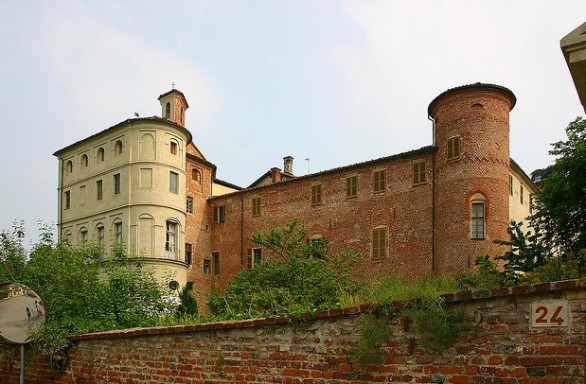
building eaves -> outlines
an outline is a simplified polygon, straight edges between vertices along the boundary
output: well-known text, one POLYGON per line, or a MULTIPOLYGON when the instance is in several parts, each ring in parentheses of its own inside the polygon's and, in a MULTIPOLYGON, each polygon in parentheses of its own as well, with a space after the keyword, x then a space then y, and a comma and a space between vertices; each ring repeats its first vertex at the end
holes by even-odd
POLYGON ((477 82, 473 84, 464 85, 448 89, 440 94, 432 100, 428 107, 428 116, 432 116, 431 112, 432 108, 436 102, 443 98, 447 95, 453 93, 457 93, 461 91, 467 90, 471 90, 478 89, 476 90, 489 89, 498 90, 508 95, 511 100, 511 109, 515 106, 516 102, 516 97, 512 91, 505 87, 498 85, 494 84, 477 82))
POLYGON ((530 177, 520 166, 520 165, 511 158, 510 159, 510 168, 521 177, 526 184, 527 185, 535 192, 537 191, 537 188, 535 184, 530 177))
POLYGON ((192 138, 190 131, 183 127, 170 120, 166 119, 156 116, 146 117, 133 118, 127 119, 115 125, 94 134, 76 142, 61 149, 53 153, 53 156, 59 157, 62 153, 67 151, 81 144, 91 140, 106 133, 109 133, 121 128, 127 124, 131 124, 137 122, 155 122, 165 124, 186 131, 188 136, 188 142, 191 142, 192 138))
POLYGON ((357 168, 384 162, 392 161, 403 158, 408 158, 433 153, 437 151, 437 146, 428 146, 417 149, 385 157, 375 159, 367 161, 339 167, 310 174, 296 177, 281 181, 281 182, 254 187, 244 188, 242 190, 218 196, 212 196, 207 199, 212 200, 218 198, 222 198, 254 190, 273 187, 287 183, 291 183, 312 178, 321 177, 332 173, 343 172, 347 172, 357 168))
MULTIPOLYGON (((223 186, 239 190, 243 190, 246 188, 241 187, 226 181, 220 179, 214 178, 212 181, 217 184, 223 185, 223 186)), ((234 192, 232 193, 236 193, 238 192, 234 192)))

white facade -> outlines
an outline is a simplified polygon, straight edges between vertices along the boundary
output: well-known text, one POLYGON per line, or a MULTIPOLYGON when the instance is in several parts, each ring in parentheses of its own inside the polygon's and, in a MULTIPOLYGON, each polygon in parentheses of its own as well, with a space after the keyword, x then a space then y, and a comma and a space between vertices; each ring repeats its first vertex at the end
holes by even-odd
POLYGON ((175 280, 183 287, 186 283, 187 266, 184 253, 184 244, 186 220, 186 148, 191 139, 191 134, 183 127, 168 119, 154 117, 130 119, 56 152, 55 156, 59 157, 59 236, 78 246, 91 241, 103 245, 105 254, 109 255, 115 247, 121 247, 127 256, 139 258, 147 265, 154 267, 155 274, 167 281, 175 280))

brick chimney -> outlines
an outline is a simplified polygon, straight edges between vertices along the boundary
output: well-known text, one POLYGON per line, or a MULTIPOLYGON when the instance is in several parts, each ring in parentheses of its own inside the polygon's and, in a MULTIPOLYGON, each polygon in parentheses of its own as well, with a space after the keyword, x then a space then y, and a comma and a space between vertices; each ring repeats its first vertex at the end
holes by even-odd
POLYGON ((287 156, 283 158, 284 162, 284 173, 291 175, 293 175, 293 159, 295 159, 291 156, 287 156))
POLYGON ((277 167, 274 167, 270 169, 271 175, 271 183, 276 183, 281 181, 282 179, 281 169, 277 167))

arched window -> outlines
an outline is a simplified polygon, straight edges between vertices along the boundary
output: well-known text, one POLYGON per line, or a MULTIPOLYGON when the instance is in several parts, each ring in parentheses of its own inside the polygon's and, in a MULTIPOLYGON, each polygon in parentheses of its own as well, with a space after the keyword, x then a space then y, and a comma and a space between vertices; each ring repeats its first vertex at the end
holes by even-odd
POLYGON ((83 167, 87 167, 89 164, 89 159, 87 155, 88 154, 83 154, 85 155, 82 155, 81 159, 81 163, 83 167))
POLYGON ((383 259, 387 257, 388 243, 388 227, 380 225, 374 228, 372 232, 371 257, 375 260, 379 259, 383 259))
POLYGON ((168 220, 166 223, 166 231, 165 254, 165 258, 177 260, 178 258, 177 250, 178 238, 178 226, 177 222, 168 220))
POLYGON ((100 162, 105 160, 105 152, 104 148, 99 148, 97 152, 97 158, 100 162))
POLYGON ((171 140, 170 143, 170 153, 174 155, 177 155, 178 153, 178 145, 177 141, 173 140, 171 140))
POLYGON ((88 232, 87 228, 83 227, 80 229, 79 236, 80 244, 84 245, 87 243, 88 239, 88 232))
POLYGON ((121 154, 123 150, 123 145, 121 140, 117 140, 115 144, 115 153, 117 154, 121 154))
POLYGON ((168 102, 166 103, 165 112, 165 118, 168 119, 170 118, 171 105, 170 102, 168 102))
POLYGON ((104 243, 105 235, 105 231, 104 226, 102 223, 98 223, 96 226, 95 235, 96 233, 96 238, 98 245, 103 245, 104 243))
POLYGON ((70 159, 68 162, 67 160, 66 167, 66 172, 70 174, 72 173, 73 169, 73 163, 70 159))
POLYGON ((197 168, 193 168, 192 171, 192 179, 197 182, 200 183, 201 181, 201 173, 197 168))
POLYGON ((70 241, 72 237, 72 232, 69 230, 68 230, 64 232, 63 237, 66 241, 70 241))
POLYGON ((475 193, 470 200, 470 238, 476 240, 480 240, 485 239, 486 223, 485 219, 486 217, 486 198, 483 194, 479 193, 475 193))

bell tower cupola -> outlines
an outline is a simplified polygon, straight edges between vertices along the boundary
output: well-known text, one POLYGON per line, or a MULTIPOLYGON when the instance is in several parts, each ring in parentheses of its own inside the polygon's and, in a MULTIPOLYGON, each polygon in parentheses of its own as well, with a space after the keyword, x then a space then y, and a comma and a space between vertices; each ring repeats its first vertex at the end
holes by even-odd
POLYGON ((159 96, 158 100, 159 100, 162 107, 162 112, 161 117, 164 119, 170 120, 183 127, 185 127, 185 114, 186 110, 189 106, 183 93, 176 89, 172 89, 172 90, 159 96))

